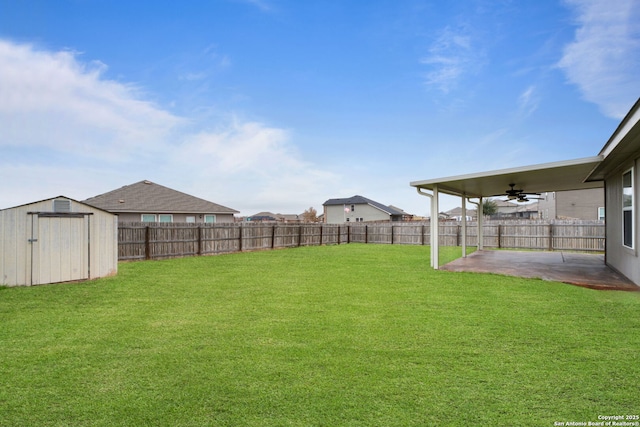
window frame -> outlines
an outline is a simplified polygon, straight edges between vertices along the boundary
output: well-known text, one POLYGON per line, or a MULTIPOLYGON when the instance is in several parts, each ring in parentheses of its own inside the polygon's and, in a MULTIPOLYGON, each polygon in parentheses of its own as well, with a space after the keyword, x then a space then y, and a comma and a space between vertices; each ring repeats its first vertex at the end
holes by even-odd
POLYGON ((173 223, 173 214, 159 214, 158 217, 158 222, 163 223, 173 223))
POLYGON ((146 222, 153 222, 153 223, 157 222, 157 216, 156 214, 152 214, 144 213, 142 214, 141 215, 141 222, 145 223, 146 222), (145 217, 153 217, 153 220, 145 219, 145 217))
POLYGON ((213 224, 217 222, 216 215, 214 214, 207 214, 205 215, 204 216, 204 223, 213 224), (210 218, 212 218, 212 221, 207 220, 210 218))

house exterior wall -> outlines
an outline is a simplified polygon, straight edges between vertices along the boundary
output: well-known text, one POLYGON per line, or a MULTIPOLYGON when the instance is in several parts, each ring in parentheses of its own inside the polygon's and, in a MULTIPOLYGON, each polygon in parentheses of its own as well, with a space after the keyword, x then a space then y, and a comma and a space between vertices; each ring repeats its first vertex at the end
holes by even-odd
POLYGON ((539 215, 541 219, 552 220, 557 218, 556 203, 556 192, 546 192, 541 194, 541 198, 538 202, 539 215))
MULTIPOLYGON (((204 223, 204 215, 215 215, 216 218, 215 223, 225 223, 234 222, 234 214, 225 214, 197 213, 199 214, 191 213, 167 213, 173 215, 173 223, 183 223, 187 222, 187 217, 195 217, 195 223, 204 223)), ((122 213, 116 213, 119 218, 119 222, 142 222, 142 213, 136 213, 124 212, 122 213)), ((159 212, 155 214, 157 216, 161 214, 168 214, 165 212, 159 212)), ((145 212, 145 214, 154 214, 151 212, 145 212)))
POLYGON ((640 161, 637 157, 620 169, 606 177, 605 181, 606 207, 606 263, 626 276, 636 284, 640 286, 640 260, 638 256, 638 247, 640 243, 640 234, 639 230, 640 224, 640 183, 638 167, 640 166, 640 161), (622 174, 633 166, 634 184, 634 199, 633 248, 629 248, 623 245, 622 238, 623 223, 622 218, 622 174))
POLYGON ((603 188, 574 190, 544 193, 541 194, 542 199, 538 201, 538 207, 541 218, 546 220, 561 219, 569 219, 598 220, 598 209, 605 206, 603 188))
POLYGON ((325 206, 325 217, 326 223, 331 223, 358 222, 357 219, 362 217, 362 221, 386 221, 390 220, 390 215, 374 207, 367 204, 355 204, 353 212, 350 208, 352 206, 346 206, 350 211, 345 213, 345 205, 333 205, 325 206))
POLYGON ((604 188, 596 188, 592 189, 565 191, 556 192, 556 218, 571 218, 587 220, 598 220, 598 208, 604 207, 604 188))
POLYGON ((117 217, 104 211, 64 198, 60 197, 0 211, 0 284, 10 286, 33 285, 107 276, 117 274, 118 251, 117 242, 117 217), (54 200, 70 200, 71 213, 87 213, 92 215, 64 216, 50 216, 34 214, 28 212, 53 212, 54 200))

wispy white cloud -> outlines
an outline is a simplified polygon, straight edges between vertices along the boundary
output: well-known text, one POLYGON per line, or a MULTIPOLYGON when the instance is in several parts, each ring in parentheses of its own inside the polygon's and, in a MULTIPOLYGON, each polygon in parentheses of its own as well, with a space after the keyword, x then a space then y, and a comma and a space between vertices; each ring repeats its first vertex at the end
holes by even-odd
POLYGON ((196 173, 199 182, 216 182, 220 192, 226 193, 229 199, 252 206, 259 210, 266 205, 277 205, 283 207, 295 205, 304 200, 324 201, 332 188, 336 188, 340 180, 338 175, 330 171, 322 169, 310 162, 304 160, 291 140, 291 132, 283 129, 272 127, 259 122, 243 121, 234 117, 221 128, 214 130, 209 130, 186 136, 175 161, 180 164, 189 164, 196 173), (230 181, 220 186, 220 177, 224 177, 230 181), (243 188, 243 193, 238 193, 238 188, 243 188))
POLYGON ((183 158, 196 159, 195 162, 207 164, 212 170, 221 171, 225 173, 242 173, 254 168, 258 174, 271 170, 275 164, 277 168, 299 168, 300 164, 293 152, 293 148, 288 145, 288 132, 282 129, 269 127, 257 122, 243 122, 234 117, 226 128, 218 131, 204 131, 191 135, 187 135, 180 151, 183 158))
POLYGON ((524 92, 522 92, 518 98, 518 113, 521 118, 527 117, 537 110, 540 100, 540 99, 537 93, 536 87, 532 85, 527 88, 524 92))
POLYGON ((0 137, 0 146, 44 148, 102 158, 117 159, 127 158, 137 152, 162 140, 184 120, 158 108, 150 102, 141 99, 135 87, 104 79, 103 74, 106 66, 99 62, 83 63, 77 60, 78 55, 69 51, 51 52, 39 50, 29 45, 22 45, 0 40, 0 127, 3 131, 0 137))
POLYGON ((83 199, 145 178, 235 208, 247 214, 274 209, 298 213, 312 205, 318 207, 339 184, 340 176, 305 160, 292 141, 292 131, 252 120, 245 120, 233 113, 183 118, 145 100, 144 93, 134 86, 104 79, 105 64, 81 62, 79 55, 71 52, 53 52, 4 40, 0 40, 0 168, 0 182, 13 183, 0 192, 0 209, 62 194, 72 198, 83 199))
POLYGON ((484 60, 482 52, 475 44, 470 32, 466 29, 455 30, 447 26, 433 42, 429 48, 428 55, 421 59, 421 63, 427 65, 430 70, 425 76, 425 83, 428 87, 437 89, 446 94, 455 88, 464 77, 474 74, 481 67, 484 60))
POLYGON ((565 0, 566 4, 575 11, 577 27, 574 40, 565 47, 563 55, 558 65, 565 73, 570 82, 577 85, 585 99, 598 105, 603 113, 614 118, 622 118, 640 94, 640 81, 638 71, 640 67, 640 4, 635 0, 620 0, 613 3, 608 0, 565 0))
POLYGON ((267 0, 236 0, 236 1, 249 4, 256 7, 261 10, 266 12, 272 10, 272 4, 267 0))

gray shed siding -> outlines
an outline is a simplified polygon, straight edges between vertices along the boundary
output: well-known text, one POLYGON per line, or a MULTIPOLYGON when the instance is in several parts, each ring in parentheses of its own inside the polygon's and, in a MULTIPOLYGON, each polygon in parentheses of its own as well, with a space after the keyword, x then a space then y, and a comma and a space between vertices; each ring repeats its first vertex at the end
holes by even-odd
POLYGON ((117 217, 111 214, 64 197, 50 199, 0 211, 0 284, 8 286, 17 286, 53 283, 109 276, 117 273, 117 217), (54 200, 68 200, 71 215, 54 214, 54 200))
POLYGON ((608 265, 625 275, 636 284, 640 285, 640 260, 638 256, 638 251, 640 243, 640 185, 639 172, 640 160, 636 159, 606 178, 606 261, 608 265), (622 238, 622 174, 633 166, 634 179, 634 229, 634 249, 629 248, 623 245, 622 238))

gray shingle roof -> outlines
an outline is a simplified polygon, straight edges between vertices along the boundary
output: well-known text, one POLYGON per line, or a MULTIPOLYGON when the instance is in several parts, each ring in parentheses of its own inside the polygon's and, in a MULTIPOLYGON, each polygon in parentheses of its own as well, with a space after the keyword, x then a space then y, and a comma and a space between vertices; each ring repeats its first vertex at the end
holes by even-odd
POLYGON ((330 199, 323 203, 323 206, 340 205, 363 204, 367 204, 377 208, 390 215, 404 215, 404 212, 389 206, 376 202, 372 200, 358 195, 356 195, 349 198, 330 199))
POLYGON ((125 212, 176 213, 196 213, 229 214, 240 213, 235 210, 164 186, 145 180, 84 200, 83 203, 114 213, 125 212))

